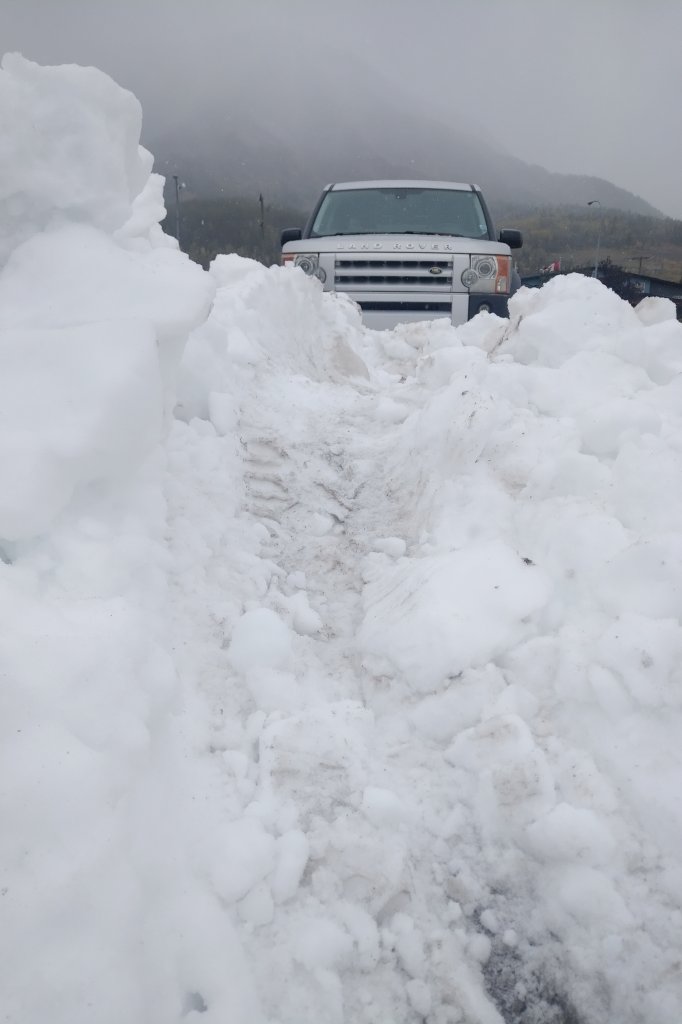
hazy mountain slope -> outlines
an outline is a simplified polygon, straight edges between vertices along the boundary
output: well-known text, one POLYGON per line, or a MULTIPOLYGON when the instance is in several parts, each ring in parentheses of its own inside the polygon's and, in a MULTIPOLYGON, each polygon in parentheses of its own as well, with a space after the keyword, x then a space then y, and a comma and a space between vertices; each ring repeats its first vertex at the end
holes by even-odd
POLYGON ((287 66, 282 89, 267 88, 258 80, 236 83, 228 96, 219 96, 197 117, 196 109, 183 111, 165 126, 158 120, 147 128, 146 143, 156 155, 156 169, 167 175, 177 173, 186 182, 189 194, 207 197, 223 194, 264 194, 269 201, 309 207, 327 181, 387 177, 419 177, 478 182, 493 203, 520 203, 532 205, 582 204, 597 197, 604 206, 655 216, 661 213, 638 196, 596 177, 555 174, 505 153, 495 145, 494 129, 473 122, 453 104, 450 124, 442 123, 435 104, 419 102, 419 85, 406 80, 401 90, 359 61, 346 57, 347 76, 331 84, 312 77, 306 66, 287 66))
POLYGON ((399 141, 381 134, 389 129, 386 121, 376 130, 358 127, 345 134, 338 129, 310 131, 319 146, 314 153, 298 144, 296 139, 278 140, 257 125, 228 121, 214 129, 197 130, 196 137, 182 141, 166 137, 155 142, 156 169, 167 176, 178 172, 192 194, 205 197, 262 192, 269 200, 309 207, 324 184, 330 181, 398 177, 474 181, 484 189, 491 203, 514 203, 535 206, 584 204, 598 196, 603 206, 658 217, 661 212, 639 197, 597 177, 556 174, 494 149, 469 136, 450 133, 446 138, 443 129, 416 120, 410 127, 409 137, 399 141))

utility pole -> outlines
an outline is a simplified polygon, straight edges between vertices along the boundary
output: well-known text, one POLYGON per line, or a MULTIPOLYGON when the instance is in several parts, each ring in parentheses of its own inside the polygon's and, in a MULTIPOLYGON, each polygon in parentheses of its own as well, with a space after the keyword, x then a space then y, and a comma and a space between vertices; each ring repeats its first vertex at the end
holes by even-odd
POLYGON ((639 254, 641 255, 637 255, 628 257, 629 260, 639 260, 638 272, 641 276, 642 270, 642 265, 643 261, 651 259, 651 255, 645 255, 639 254))
POLYGON ((260 214, 259 225, 261 236, 263 257, 265 260, 265 228, 264 205, 264 201, 262 193, 259 193, 259 200, 260 214))
POLYGON ((180 203, 179 192, 180 188, 178 175, 173 175, 173 178, 175 186, 175 202, 176 224, 176 237, 179 247, 181 247, 180 228, 180 203))
POLYGON ((598 278, 599 257, 603 214, 600 201, 598 200, 592 200, 587 203, 588 206, 595 206, 599 208, 599 217, 597 239, 594 270, 592 275, 594 278, 598 278))

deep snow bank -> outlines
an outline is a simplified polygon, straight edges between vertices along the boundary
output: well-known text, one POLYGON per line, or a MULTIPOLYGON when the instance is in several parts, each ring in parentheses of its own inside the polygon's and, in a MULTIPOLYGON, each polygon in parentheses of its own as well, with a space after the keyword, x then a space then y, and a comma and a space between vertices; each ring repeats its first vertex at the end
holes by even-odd
POLYGON ((597 283, 575 275, 514 298, 510 325, 482 316, 456 333, 436 327, 421 332, 425 345, 415 373, 431 395, 392 435, 385 455, 391 490, 417 498, 404 558, 369 556, 360 644, 375 672, 397 678, 417 703, 406 715, 424 739, 441 745, 453 788, 470 809, 496 922, 489 968, 492 987, 507 978, 506 1012, 520 1011, 510 980, 522 971, 520 960, 553 962, 552 982, 586 1020, 675 1021, 682 998, 676 967, 682 889, 677 860, 682 826, 677 796, 682 769, 678 740, 682 726, 681 535, 681 327, 667 301, 647 300, 635 311, 597 283), (522 937, 511 973, 499 929, 506 925, 522 937))
POLYGON ((0 82, 0 232, 0 346, 4 368, 0 382, 0 414, 4 426, 0 459, 0 543, 44 532, 78 489, 111 478, 125 478, 161 438, 163 387, 171 383, 173 368, 189 330, 206 316, 213 290, 202 270, 182 256, 160 229, 162 178, 151 173, 151 157, 139 145, 141 114, 137 100, 99 71, 78 67, 42 68, 14 54, 4 58, 0 82))
POLYGON ((209 279, 165 238, 158 223, 163 211, 160 177, 151 174, 151 157, 139 147, 140 110, 137 101, 96 69, 39 67, 15 55, 4 59, 0 79, 0 571, 2 708, 0 720, 2 922, 0 926, 0 1017, 25 1024, 170 1020, 184 998, 183 949, 194 958, 201 944, 191 916, 200 912, 201 893, 178 883, 180 783, 175 778, 186 744, 172 718, 182 699, 169 651, 164 541, 166 518, 162 490, 164 417, 175 366, 188 331, 206 317, 214 289, 209 279))

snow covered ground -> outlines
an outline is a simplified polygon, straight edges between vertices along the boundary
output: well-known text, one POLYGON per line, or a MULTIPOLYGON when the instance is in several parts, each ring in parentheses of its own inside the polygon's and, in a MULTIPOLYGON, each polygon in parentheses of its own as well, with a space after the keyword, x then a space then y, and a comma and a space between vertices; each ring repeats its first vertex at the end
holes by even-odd
POLYGON ((442 322, 369 333, 349 300, 328 295, 302 274, 222 255, 206 275, 161 233, 161 182, 138 143, 141 112, 135 99, 92 68, 39 68, 13 55, 0 71, 0 673, 0 1018, 13 1024, 417 1024, 678 1024, 682 1016, 682 752, 682 331, 667 300, 645 300, 635 311, 596 281, 572 275, 515 296, 510 322, 483 315, 457 331, 442 322))

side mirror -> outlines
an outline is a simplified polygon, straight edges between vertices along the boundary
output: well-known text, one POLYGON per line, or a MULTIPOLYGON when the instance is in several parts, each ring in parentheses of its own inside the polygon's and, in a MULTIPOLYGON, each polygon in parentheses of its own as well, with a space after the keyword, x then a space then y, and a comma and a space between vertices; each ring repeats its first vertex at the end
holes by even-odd
POLYGON ((504 244, 508 245, 510 249, 517 249, 522 247, 523 243, 523 237, 521 231, 514 229, 501 229, 499 236, 499 241, 504 244))
POLYGON ((302 229, 298 228, 290 228, 288 229, 284 229, 281 233, 281 244, 282 246, 288 242, 300 241, 302 237, 302 229))

